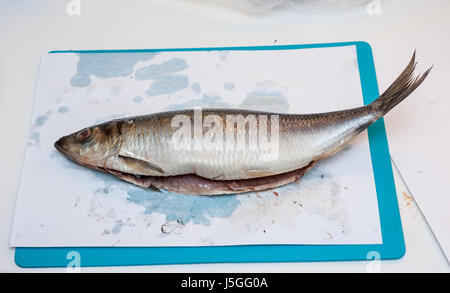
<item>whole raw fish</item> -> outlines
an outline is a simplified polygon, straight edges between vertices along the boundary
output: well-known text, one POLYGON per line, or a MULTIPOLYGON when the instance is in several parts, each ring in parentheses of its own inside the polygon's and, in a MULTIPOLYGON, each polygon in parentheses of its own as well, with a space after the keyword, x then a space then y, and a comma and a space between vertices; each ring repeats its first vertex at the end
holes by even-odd
POLYGON ((188 194, 209 195, 237 193, 270 189, 297 180, 318 161, 334 154, 343 148, 357 135, 384 115, 417 88, 427 76, 431 68, 421 75, 414 77, 415 53, 409 64, 396 80, 382 95, 369 105, 346 110, 316 114, 299 115, 232 109, 195 109, 165 112, 114 120, 98 125, 89 127, 59 139, 55 144, 56 148, 70 159, 82 165, 115 175, 119 178, 140 186, 153 189, 163 188, 170 191, 188 194))

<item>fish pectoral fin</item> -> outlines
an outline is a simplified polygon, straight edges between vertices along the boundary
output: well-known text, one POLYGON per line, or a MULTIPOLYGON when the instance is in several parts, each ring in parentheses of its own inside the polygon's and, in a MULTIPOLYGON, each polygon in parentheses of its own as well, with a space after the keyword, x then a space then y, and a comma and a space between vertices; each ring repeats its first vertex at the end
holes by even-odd
POLYGON ((264 177, 269 176, 276 175, 276 173, 272 171, 268 170, 260 169, 246 169, 245 172, 247 176, 253 178, 264 177))
POLYGON ((164 171, 158 166, 149 162, 134 158, 128 157, 123 155, 119 155, 119 158, 126 166, 132 170, 141 174, 148 175, 152 174, 153 175, 155 171, 164 174, 164 171))

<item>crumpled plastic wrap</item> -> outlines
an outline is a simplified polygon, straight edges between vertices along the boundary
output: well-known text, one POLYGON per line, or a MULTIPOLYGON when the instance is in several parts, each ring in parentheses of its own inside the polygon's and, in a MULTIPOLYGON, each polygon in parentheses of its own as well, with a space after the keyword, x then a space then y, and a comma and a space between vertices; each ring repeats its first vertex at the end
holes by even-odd
POLYGON ((243 10, 247 12, 260 13, 267 12, 273 9, 284 7, 294 7, 298 9, 303 9, 315 11, 325 10, 329 11, 335 9, 343 9, 350 8, 358 6, 366 5, 372 0, 216 0, 219 2, 223 2, 236 8, 243 10))

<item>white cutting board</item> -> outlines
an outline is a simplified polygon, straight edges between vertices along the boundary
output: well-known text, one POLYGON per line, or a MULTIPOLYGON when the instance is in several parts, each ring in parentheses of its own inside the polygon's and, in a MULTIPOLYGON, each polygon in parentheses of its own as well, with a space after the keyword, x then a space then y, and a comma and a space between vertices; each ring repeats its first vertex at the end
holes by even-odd
POLYGON ((317 166, 298 184, 294 184, 272 191, 214 198, 154 193, 77 165, 67 160, 53 148, 53 143, 59 137, 87 126, 114 118, 196 106, 211 107, 255 107, 259 109, 295 113, 308 113, 330 111, 361 106, 363 101, 355 46, 291 50, 247 51, 202 51, 164 52, 139 56, 135 53, 121 53, 117 55, 78 55, 74 53, 60 53, 48 54, 43 62, 33 115, 33 123, 19 192, 11 241, 11 246, 183 246, 261 244, 378 244, 382 242, 376 193, 367 133, 363 133, 352 142, 352 147, 317 166))

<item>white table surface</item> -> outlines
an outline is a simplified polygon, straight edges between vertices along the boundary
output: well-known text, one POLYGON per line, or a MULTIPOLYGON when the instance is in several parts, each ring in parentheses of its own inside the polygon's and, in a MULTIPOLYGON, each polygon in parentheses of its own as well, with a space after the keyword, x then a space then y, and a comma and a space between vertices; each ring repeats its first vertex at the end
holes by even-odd
MULTIPOLYGON (((297 10, 281 9, 268 14, 258 15, 247 13, 213 2, 193 0, 153 1, 81 0, 81 15, 69 16, 66 12, 66 5, 69 1, 11 1, 1 0, 0 5, 0 128, 1 137, 0 150, 1 157, 0 182, 2 189, 0 196, 0 272, 66 271, 63 269, 21 269, 14 262, 14 250, 9 247, 9 242, 18 186, 31 117, 33 95, 35 90, 40 60, 44 53, 51 50, 86 49, 146 49, 150 48, 234 46, 299 44, 363 40, 372 44, 380 90, 385 89, 396 74, 402 69, 414 48, 413 43, 409 52, 393 47, 386 51, 391 42, 420 33, 434 32, 450 28, 450 1, 390 0, 381 1, 381 15, 368 16, 364 8, 332 14, 319 14, 309 15, 297 10), (391 55, 398 56, 399 63, 397 73, 386 70, 392 67, 376 49, 391 55), (144 35, 148 38, 137 37, 144 35)), ((380 268, 382 272, 450 272, 450 266, 425 220, 398 172, 394 171, 406 246, 406 255, 398 260, 381 261, 380 268)), ((363 261, 348 262, 236 264, 211 264, 123 267, 82 268, 84 272, 112 271, 149 272, 366 272, 369 262, 363 261)), ((425 62, 433 57, 418 52, 418 57, 425 62)), ((438 40, 428 46, 438 46, 438 40)), ((389 116, 384 120, 389 124, 389 116)))

